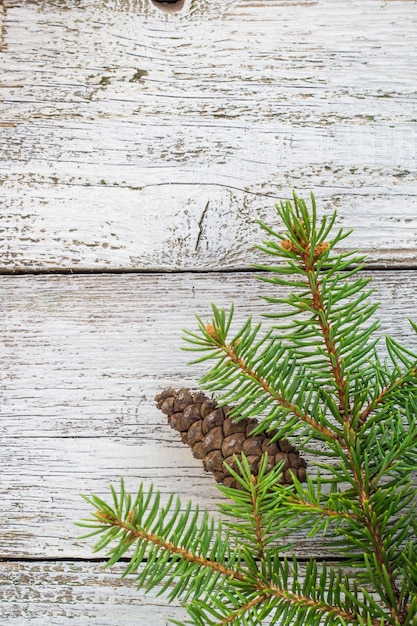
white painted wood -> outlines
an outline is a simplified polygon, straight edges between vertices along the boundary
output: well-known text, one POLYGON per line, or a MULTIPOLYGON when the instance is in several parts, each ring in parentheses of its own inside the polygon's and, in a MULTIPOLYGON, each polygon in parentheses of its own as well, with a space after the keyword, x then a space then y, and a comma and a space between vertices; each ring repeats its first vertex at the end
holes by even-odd
MULTIPOLYGON (((169 618, 183 619, 183 611, 135 591, 132 580, 119 582, 120 566, 107 573, 91 560, 91 542, 81 542, 73 522, 89 512, 79 493, 108 495, 108 486, 122 475, 133 492, 140 481, 160 487, 163 499, 173 490, 215 513, 219 495, 212 480, 154 406, 154 395, 167 386, 196 388, 203 367, 186 365, 190 355, 181 351, 181 328, 195 328, 194 311, 209 319, 211 301, 226 306, 235 301, 239 321, 251 311, 258 317, 269 308, 259 297, 270 289, 247 273, 193 273, 189 270, 244 269, 261 258, 252 245, 262 237, 256 219, 275 223, 274 202, 289 195, 294 187, 304 197, 313 189, 324 212, 339 208, 338 224, 356 231, 346 244, 369 254, 369 262, 392 269, 396 265, 416 267, 417 208, 416 149, 417 3, 405 1, 275 0, 183 0, 175 7, 159 6, 157 0, 38 0, 10 0, 0 8, 0 272, 103 270, 188 270, 180 274, 148 274, 40 276, 0 276, 1 343, 0 474, 0 618, 9 626, 101 626, 165 625, 169 618)), ((383 328, 411 347, 416 346, 405 317, 415 317, 415 271, 375 272, 383 328)), ((323 545, 298 542, 299 555, 326 555, 323 545)))
POLYGON ((314 190, 323 209, 339 208, 339 223, 356 231, 349 244, 368 253, 374 263, 415 265, 417 228, 416 147, 417 3, 398 0, 394 2, 322 0, 312 1, 186 0, 181 11, 168 15, 149 0, 101 0, 28 3, 14 0, 6 4, 4 36, 0 170, 2 202, 0 267, 9 270, 54 269, 196 269, 245 268, 260 256, 248 246, 260 239, 256 218, 274 222, 274 202, 296 190, 303 196, 314 190))
MULTIPOLYGON (((0 599, 2 620, 7 620, 7 626, 59 626, 102 626, 168 626, 169 619, 185 620, 188 616, 185 610, 175 604, 168 605, 165 596, 156 597, 155 593, 145 594, 135 589, 133 575, 119 581, 123 568, 117 565, 110 570, 102 570, 102 563, 81 562, 46 562, 7 563, 0 562, 0 599)), ((304 571, 301 564, 300 572, 304 571)))
MULTIPOLYGON (((220 497, 212 479, 169 427, 163 414, 155 406, 154 395, 168 386, 197 388, 203 365, 187 365, 191 355, 180 350, 182 328, 195 329, 194 313, 198 312, 204 319, 210 319, 210 302, 227 307, 234 299, 236 307, 236 322, 242 322, 251 311, 257 319, 271 307, 258 296, 270 294, 270 286, 245 273, 182 274, 138 274, 91 276, 0 276, 2 333, 0 360, 2 399, 0 410, 1 447, 0 453, 2 504, 0 512, 0 558, 90 558, 92 545, 78 540, 79 531, 72 523, 90 511, 78 494, 107 495, 110 481, 117 485, 120 477, 125 476, 128 489, 135 492, 141 480, 160 489, 164 497, 174 489, 186 502, 190 498, 214 513, 220 497)), ((374 284, 381 302, 382 332, 390 332, 410 348, 417 347, 406 318, 415 317, 415 271, 375 272, 374 284)), ((302 554, 324 554, 323 546, 298 542, 298 552, 302 554)))
MULTIPOLYGON (((188 365, 194 354, 180 349, 186 346, 182 339, 183 329, 196 330, 195 312, 207 320, 211 319, 211 302, 228 309, 234 301, 236 326, 243 322, 251 312, 258 319, 272 308, 260 296, 275 293, 269 285, 256 279, 254 274, 237 273, 185 274, 162 274, 83 276, 0 276, 0 300, 2 325, 1 366, 4 393, 1 407, 3 434, 11 437, 62 436, 138 437, 152 440, 155 433, 147 433, 147 428, 162 423, 152 398, 166 386, 195 386, 204 371, 203 365, 188 365)), ((392 271, 374 273, 375 301, 381 301, 379 313, 383 321, 382 332, 389 332, 411 346, 413 339, 407 317, 416 318, 415 271, 392 271)))
POLYGON ((1 2, 0 5, 0 53, 3 49, 3 35, 4 17, 4 11, 3 2, 1 2))
POLYGON ((120 581, 123 568, 117 565, 111 570, 103 570, 102 563, 78 562, 39 562, 0 562, 0 599, 2 624, 9 626, 71 626, 134 626, 140 624, 152 626, 167 626, 169 619, 185 620, 186 611, 176 606, 168 605, 165 597, 156 598, 154 594, 144 594, 136 590, 133 576, 120 581))

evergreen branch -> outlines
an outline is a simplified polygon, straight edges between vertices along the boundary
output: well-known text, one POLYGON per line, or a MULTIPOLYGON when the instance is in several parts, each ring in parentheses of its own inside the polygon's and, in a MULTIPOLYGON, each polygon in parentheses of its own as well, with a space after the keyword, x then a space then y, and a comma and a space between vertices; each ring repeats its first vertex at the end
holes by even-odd
MULTIPOLYGON (((215 547, 209 547, 208 538, 220 535, 205 532, 206 525, 202 524, 197 537, 192 534, 196 531, 195 514, 187 531, 190 509, 178 517, 179 499, 170 520, 165 518, 171 503, 160 512, 158 495, 152 504, 151 493, 145 498, 141 487, 139 494, 132 506, 130 495, 125 493, 123 483, 121 483, 121 494, 119 498, 112 487, 114 508, 95 496, 85 499, 91 504, 98 507, 91 518, 79 524, 94 529, 91 534, 106 533, 95 549, 100 549, 117 540, 119 544, 111 549, 108 566, 118 561, 132 545, 137 544, 124 575, 136 572, 141 563, 144 567, 137 580, 148 588, 162 582, 164 590, 178 578, 170 594, 171 599, 183 593, 186 581, 190 587, 185 596, 193 596, 189 607, 205 606, 209 598, 227 610, 227 615, 219 624, 231 623, 244 613, 268 602, 274 602, 272 607, 279 615, 287 606, 306 611, 312 615, 320 615, 337 618, 352 625, 363 625, 356 612, 344 609, 336 603, 330 604, 324 600, 323 592, 317 597, 317 590, 311 579, 318 575, 312 570, 306 574, 305 589, 315 591, 312 595, 302 592, 297 577, 297 568, 294 560, 294 582, 300 591, 290 591, 285 572, 280 585, 265 578, 256 569, 242 568, 243 563, 233 567, 234 552, 229 559, 230 563, 219 557, 225 552, 218 550, 219 545, 227 545, 227 539, 214 541, 215 547), (200 547, 200 553, 178 544, 180 536, 184 536, 184 543, 200 547), (145 511, 142 507, 145 501, 150 508, 148 515, 144 520, 145 511), (241 601, 243 591, 246 596, 256 595, 245 602, 241 601), (151 545, 145 564, 145 545, 151 545), (154 525, 160 532, 152 532, 148 527, 154 525), (203 578, 201 574, 196 577, 196 570, 206 572, 203 578), (230 606, 224 604, 225 598, 231 602, 230 606), (223 581, 221 585, 217 580, 220 575, 223 581), (178 540, 169 540, 171 534, 178 540)), ((275 560, 274 578, 280 577, 276 568, 282 566, 275 560)), ((264 557, 268 560, 270 551, 264 544, 264 557)), ((272 479, 266 473, 263 478, 267 483, 272 479)), ((380 622, 370 620, 369 624, 379 626, 380 622)), ((242 478, 243 483, 246 478, 252 483, 250 475, 242 478)), ((245 486, 250 491, 250 483, 245 486)), ((289 488, 283 487, 285 494, 289 488)))
POLYGON ((410 398, 406 405, 405 420, 403 415, 399 410, 395 416, 390 413, 390 419, 389 430, 387 429, 385 420, 371 425, 362 436, 367 449, 372 453, 372 468, 370 465, 369 479, 371 490, 375 491, 383 478, 384 486, 388 487, 387 479, 389 475, 393 476, 396 486, 399 487, 399 480, 407 481, 409 476, 417 466, 417 425, 415 421, 416 409, 409 411, 407 405, 416 405, 414 398, 410 398))
MULTIPOLYGON (((266 590, 276 597, 284 600, 290 604, 297 607, 302 607, 307 609, 311 609, 315 612, 327 616, 333 616, 338 618, 349 624, 362 626, 364 623, 357 614, 357 613, 345 611, 333 605, 316 601, 303 595, 281 590, 271 587, 270 589, 266 590)), ((369 618, 367 623, 370 626, 381 626, 381 620, 369 618)))
POLYGON ((337 511, 337 510, 328 508, 320 504, 316 504, 293 496, 290 496, 285 503, 295 510, 301 511, 308 514, 315 514, 321 517, 331 518, 337 520, 348 520, 346 521, 357 523, 361 521, 356 515, 343 511, 337 511))
POLYGON ((249 601, 245 604, 238 608, 237 610, 230 614, 220 622, 218 626, 223 626, 227 624, 231 624, 243 614, 248 612, 252 609, 258 605, 266 602, 269 596, 262 594, 257 597, 249 601))
MULTIPOLYGON (((234 456, 235 469, 225 463, 232 476, 236 479, 239 489, 233 489, 221 485, 217 486, 229 500, 218 505, 219 510, 233 521, 225 521, 231 537, 240 547, 244 542, 244 550, 243 559, 247 558, 248 566, 253 564, 253 557, 263 564, 267 564, 262 574, 269 581, 273 572, 268 564, 268 551, 271 544, 284 539, 288 536, 291 526, 283 506, 289 493, 293 490, 292 486, 284 486, 278 482, 282 474, 283 463, 269 469, 268 454, 263 454, 258 469, 258 476, 252 475, 249 463, 246 455, 242 453, 241 458, 234 456)), ((286 544, 275 551, 287 551, 294 546, 286 544)))
POLYGON ((163 540, 157 535, 138 528, 132 528, 130 521, 119 521, 116 517, 110 518, 106 512, 98 510, 94 515, 102 524, 125 531, 124 540, 129 545, 138 540, 143 540, 147 543, 151 544, 167 552, 171 556, 177 555, 182 559, 191 564, 196 564, 220 574, 225 577, 242 582, 247 582, 247 578, 241 573, 233 568, 227 567, 220 563, 204 557, 179 546, 170 541, 163 540))
MULTIPOLYGON (((241 461, 235 455, 234 459, 239 473, 225 463, 230 472, 236 479, 247 495, 247 499, 243 507, 245 510, 244 516, 249 518, 251 525, 251 529, 254 534, 257 551, 256 558, 262 561, 265 560, 268 542, 267 535, 270 528, 270 500, 267 489, 272 487, 278 480, 281 473, 281 467, 273 468, 270 479, 267 484, 264 478, 268 462, 268 455, 264 454, 258 469, 258 476, 255 478, 251 473, 249 464, 245 455, 243 453, 241 461), (248 515, 248 508, 251 513, 248 515)), ((227 507, 223 507, 223 511, 227 511, 227 507)), ((241 498, 235 498, 238 500, 242 503, 241 498)), ((276 501, 272 504, 276 505, 276 501)))
POLYGON ((358 421, 358 426, 361 427, 365 424, 370 415, 380 406, 390 399, 390 398, 394 393, 402 388, 412 379, 417 379, 417 366, 405 374, 398 377, 383 388, 377 395, 361 412, 358 421))
MULTIPOLYGON (((290 298, 266 299, 289 304, 296 310, 282 315, 293 315, 292 325, 277 327, 284 331, 294 328, 292 333, 283 334, 281 338, 289 340, 294 348, 294 355, 299 359, 306 359, 311 367, 311 348, 316 349, 314 376, 323 376, 323 357, 329 366, 331 377, 325 381, 334 385, 338 394, 339 419, 350 419, 349 388, 345 373, 354 369, 367 355, 369 338, 376 327, 376 323, 364 331, 359 328, 373 313, 377 305, 363 306, 363 302, 372 292, 362 292, 370 279, 359 278, 354 283, 342 282, 340 272, 345 272, 345 278, 357 273, 361 266, 351 267, 352 263, 360 263, 363 259, 349 253, 331 257, 330 253, 338 242, 348 234, 341 231, 330 241, 323 240, 323 233, 329 234, 329 230, 318 226, 315 202, 313 197, 311 216, 304 201, 293 194, 294 209, 289 202, 276 207, 288 230, 284 235, 277 236, 281 241, 279 245, 268 241, 265 251, 287 259, 287 267, 274 267, 269 269, 276 274, 297 274, 302 280, 292 281, 275 277, 261 279, 293 287, 302 287, 305 291, 291 294, 290 298), (293 314, 308 312, 310 318, 300 319, 293 314), (352 302, 348 300, 362 291, 352 302), (347 301, 337 307, 341 300, 347 301)), ((332 222, 336 219, 333 213, 332 222)))
MULTIPOLYGON (((136 572, 138 586, 169 590, 169 599, 182 598, 195 626, 257 626, 264 622, 296 626, 416 626, 417 598, 417 532, 412 475, 417 466, 417 355, 390 338, 385 339, 389 358, 381 362, 376 349, 378 322, 369 322, 377 305, 367 303, 369 278, 358 276, 363 258, 353 253, 336 253, 336 246, 349 234, 341 230, 330 236, 337 214, 318 220, 314 197, 311 210, 295 195, 276 209, 288 232, 282 234, 261 223, 272 239, 259 248, 281 260, 276 267, 263 266, 261 279, 280 289, 264 298, 268 303, 281 305, 278 313, 270 312, 265 316, 278 321, 266 334, 250 318, 231 340, 228 336, 234 313, 213 307, 213 322, 206 324, 198 317, 199 333, 187 332, 188 349, 203 352, 198 361, 215 360, 215 365, 202 377, 202 384, 212 391, 224 390, 220 401, 238 404, 228 415, 230 430, 224 431, 211 401, 198 400, 198 424, 193 413, 180 409, 181 398, 170 398, 172 411, 182 411, 181 434, 197 455, 212 454, 213 429, 224 453, 238 429, 243 444, 265 430, 273 433, 264 447, 276 446, 278 437, 297 437, 301 451, 327 455, 329 462, 316 462, 317 476, 307 475, 306 487, 294 476, 292 486, 279 484, 283 466, 270 467, 259 441, 257 456, 236 458, 229 470, 236 489, 220 487, 229 500, 218 508, 230 518, 222 525, 188 505, 183 513, 178 499, 161 508, 158 495, 144 494, 142 486, 134 503, 122 486, 120 498, 112 488, 112 506, 94 496, 86 500, 96 508, 93 518, 82 523, 100 537, 95 550, 111 547, 108 565, 115 563, 130 549, 134 551, 123 575, 136 572), (297 558, 293 557, 292 567, 282 554, 292 548, 287 539, 301 531, 308 538, 321 533, 354 573, 310 560, 305 567, 305 575, 299 574, 297 558), (308 440, 314 438, 327 444, 326 451, 308 450, 308 440), (241 418, 262 417, 258 427, 247 432, 251 422, 234 425, 241 418)), ((276 452, 274 462, 282 457, 276 452)))
MULTIPOLYGON (((347 452, 352 474, 356 485, 359 504, 362 510, 362 519, 370 540, 371 550, 373 550, 373 566, 377 568, 380 574, 380 577, 383 582, 379 590, 387 605, 391 607, 391 615, 399 624, 401 617, 400 592, 396 584, 392 570, 391 564, 387 558, 380 526, 378 522, 378 516, 374 510, 371 497, 371 488, 365 474, 364 468, 360 463, 356 451, 358 448, 359 442, 357 434, 350 424, 346 424, 346 439, 352 443, 347 452)), ((367 566, 368 573, 372 573, 372 566, 367 566)), ((364 554, 365 560, 368 556, 364 554)))
MULTIPOLYGON (((215 626, 221 626, 232 623, 240 618, 245 619, 244 614, 263 604, 263 614, 274 612, 272 623, 293 623, 297 626, 301 626, 305 624, 333 624, 357 626, 380 626, 384 623, 380 619, 372 618, 369 614, 366 623, 357 612, 345 610, 338 606, 336 602, 332 604, 316 598, 272 585, 265 585, 259 582, 255 590, 260 594, 238 606, 233 612, 219 622, 209 622, 206 614, 201 624, 215 626), (285 622, 281 622, 284 617, 285 622), (308 622, 303 620, 307 618, 308 622)), ((195 605, 189 606, 191 615, 196 615, 195 605)), ((349 594, 347 589, 342 586, 341 589, 348 599, 349 594)), ((256 621, 250 621, 251 624, 260 624, 254 615, 256 621)), ((309 580, 306 585, 311 588, 313 584, 309 580)), ((197 602, 198 609, 202 608, 201 602, 197 602)), ((249 624, 246 617, 244 624, 249 624)))
MULTIPOLYGON (((363 513, 363 519, 374 549, 376 562, 380 568, 385 583, 384 592, 387 604, 392 606, 391 613, 399 621, 399 593, 392 574, 390 564, 387 560, 383 548, 383 542, 379 526, 372 506, 364 469, 354 452, 356 450, 358 441, 356 433, 350 426, 352 419, 348 382, 344 375, 341 357, 336 342, 336 335, 330 321, 327 308, 323 298, 320 279, 317 272, 317 259, 318 255, 313 252, 317 244, 314 238, 315 216, 315 208, 313 202, 313 217, 311 223, 306 219, 304 203, 294 196, 295 210, 285 246, 281 242, 281 247, 285 248, 298 258, 309 287, 311 302, 308 308, 316 313, 316 317, 324 342, 339 401, 339 410, 344 419, 346 436, 345 440, 351 471, 357 490, 359 503, 363 513), (303 220, 298 217, 297 211, 302 214, 303 220)), ((391 344, 391 352, 404 362, 404 356, 391 344)), ((367 416, 366 411, 361 414, 360 422, 367 416)), ((365 332, 364 336, 367 341, 368 336, 365 332)))
POLYGON ((329 363, 337 390, 340 412, 345 414, 348 417, 350 413, 350 409, 346 386, 346 382, 343 375, 343 370, 340 357, 332 327, 328 317, 327 309, 324 303, 321 288, 320 281, 317 274, 317 269, 315 263, 311 263, 309 250, 304 250, 302 257, 302 262, 308 277, 308 281, 312 299, 312 308, 315 310, 317 318, 325 344, 329 363))
POLYGON ((243 359, 237 355, 233 347, 229 345, 219 345, 232 362, 249 378, 255 381, 272 399, 289 412, 291 413, 301 421, 307 424, 314 430, 327 439, 341 442, 339 437, 331 430, 323 426, 308 414, 300 410, 298 406, 290 402, 281 394, 274 389, 263 377, 259 376, 255 370, 251 369, 243 359))
MULTIPOLYGON (((267 394, 270 399, 288 412, 291 413, 302 422, 308 425, 317 433, 327 440, 336 441, 342 444, 342 440, 332 429, 325 427, 307 413, 301 410, 299 406, 289 401, 284 395, 280 393, 269 383, 267 379, 258 374, 258 372, 248 364, 244 358, 237 353, 236 346, 240 346, 239 341, 228 345, 224 340, 224 333, 219 333, 219 326, 212 324, 206 324, 205 329, 206 335, 213 345, 228 358, 230 362, 241 372, 267 394)), ((242 407, 239 407, 240 412, 242 407)))

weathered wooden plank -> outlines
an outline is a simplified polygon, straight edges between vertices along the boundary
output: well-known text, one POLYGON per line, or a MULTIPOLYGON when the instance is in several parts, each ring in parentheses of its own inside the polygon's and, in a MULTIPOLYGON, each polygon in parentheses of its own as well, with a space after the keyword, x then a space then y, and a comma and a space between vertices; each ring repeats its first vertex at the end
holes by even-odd
POLYGON ((0 5, 0 53, 3 49, 3 38, 4 30, 3 32, 4 26, 4 9, 3 2, 1 2, 0 5))
MULTIPOLYGON (((136 591, 133 575, 119 581, 123 568, 117 565, 108 570, 101 570, 102 563, 81 562, 8 562, 0 562, 0 598, 2 619, 7 621, 8 626, 54 626, 71 626, 75 623, 79 626, 135 626, 139 625, 167 626, 170 619, 185 620, 188 616, 184 610, 175 603, 169 605, 166 596, 155 597, 155 593, 145 594, 142 590, 136 591)), ((301 564, 300 572, 304 571, 301 564)))
POLYGON ((372 262, 414 265, 417 228, 416 145, 417 4, 403 1, 379 3, 369 0, 358 3, 323 0, 316 2, 186 2, 182 11, 168 16, 147 0, 81 3, 9 3, 5 19, 4 73, 1 138, 2 224, 0 267, 10 270, 79 268, 194 269, 244 268, 259 257, 248 245, 260 239, 256 218, 275 221, 273 202, 289 195, 294 186, 302 195, 313 189, 325 210, 338 206, 341 225, 356 228, 350 244, 369 253, 372 262))
MULTIPOLYGON (((0 277, 2 333, 0 360, 2 402, 0 407, 2 444, 0 451, 2 502, 0 514, 0 557, 68 557, 87 558, 91 553, 91 545, 77 541, 78 532, 71 523, 89 510, 78 494, 107 493, 109 482, 117 483, 121 475, 125 476, 128 489, 135 491, 140 480, 160 488, 165 499, 173 489, 186 501, 190 498, 214 512, 219 496, 212 479, 169 427, 153 401, 154 394, 170 385, 196 387, 204 367, 187 365, 190 355, 181 351, 181 328, 195 328, 194 311, 209 319, 211 300, 224 307, 235 301, 238 323, 252 311, 256 319, 270 307, 260 296, 270 292, 270 286, 245 273, 183 274, 37 276, 4 276, 0 277)), ((408 327, 407 316, 415 317, 415 271, 374 272, 374 284, 381 302, 382 331, 391 333, 412 349, 417 344, 408 327)), ((323 546, 299 542, 298 549, 302 554, 323 552, 323 546)))
POLYGON ((0 558, 88 558, 92 556, 93 541, 79 541, 82 530, 74 526, 74 522, 90 514, 92 509, 80 496, 95 494, 111 500, 110 483, 118 489, 121 475, 125 478, 126 488, 133 493, 137 492, 141 481, 147 489, 152 484, 161 491, 162 502, 166 502, 172 490, 177 492, 185 505, 191 499, 197 504, 216 513, 216 502, 221 500, 221 495, 216 488, 212 477, 204 472, 200 463, 193 459, 191 452, 164 428, 159 427, 165 434, 166 441, 160 439, 157 434, 153 432, 153 440, 144 441, 139 437, 124 438, 100 437, 75 437, 71 438, 49 437, 3 439, 0 455, 2 470, 2 504, 1 515, 2 531, 0 539, 0 558))
POLYGON ((0 598, 2 623, 12 626, 71 626, 75 623, 79 626, 133 626, 139 624, 154 626, 166 626, 169 619, 185 620, 186 612, 174 604, 169 606, 165 597, 157 598, 151 594, 146 595, 136 590, 133 577, 128 577, 121 582, 122 567, 116 566, 110 571, 103 571, 101 563, 79 562, 0 562, 0 598))
MULTIPOLYGON (((0 307, 2 323, 1 362, 3 400, 0 408, 3 434, 12 437, 63 436, 139 437, 145 441, 155 436, 147 431, 161 424, 161 416, 155 406, 153 396, 166 386, 195 386, 205 369, 203 365, 188 365, 195 354, 181 350, 186 345, 181 338, 184 329, 196 330, 195 312, 205 319, 211 319, 211 302, 228 309, 234 301, 236 328, 252 313, 257 320, 272 307, 261 298, 278 290, 257 279, 254 274, 238 273, 155 274, 46 276, 0 276, 0 307)), ((372 272, 376 301, 380 301, 381 332, 390 332, 411 347, 413 340, 407 317, 416 318, 415 271, 372 272)))

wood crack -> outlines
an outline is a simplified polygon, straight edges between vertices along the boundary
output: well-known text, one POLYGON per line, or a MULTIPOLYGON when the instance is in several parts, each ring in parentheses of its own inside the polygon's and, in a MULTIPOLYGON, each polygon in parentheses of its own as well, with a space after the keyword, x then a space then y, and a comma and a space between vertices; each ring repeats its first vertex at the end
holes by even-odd
POLYGON ((195 251, 198 251, 203 231, 203 223, 205 219, 209 206, 210 201, 207 201, 207 202, 200 218, 198 225, 199 230, 195 246, 195 251))

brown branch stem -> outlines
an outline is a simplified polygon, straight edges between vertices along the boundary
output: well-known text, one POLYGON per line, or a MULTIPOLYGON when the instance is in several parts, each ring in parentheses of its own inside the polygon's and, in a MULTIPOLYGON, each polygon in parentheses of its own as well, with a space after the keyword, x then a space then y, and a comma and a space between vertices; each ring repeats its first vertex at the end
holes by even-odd
MULTIPOLYGON (((189 562, 198 564, 217 572, 227 578, 244 583, 252 582, 250 577, 239 571, 193 553, 184 548, 180 548, 171 542, 163 540, 156 535, 137 528, 133 528, 131 523, 113 518, 105 511, 96 511, 96 518, 105 525, 116 526, 125 531, 128 535, 127 542, 132 543, 139 538, 181 557, 189 562)), ((336 606, 320 603, 309 597, 291 592, 272 584, 268 584, 258 579, 254 584, 254 591, 260 592, 258 596, 239 608, 238 612, 233 614, 234 618, 246 610, 248 610, 271 597, 280 599, 293 605, 314 609, 324 614, 333 614, 354 625, 360 624, 357 614, 347 612, 336 606)), ((219 626, 232 622, 231 615, 219 624, 219 626)), ((372 619, 371 626, 380 626, 380 621, 372 619)))
POLYGON ((251 369, 243 359, 237 355, 233 347, 229 345, 218 343, 219 348, 223 349, 232 362, 236 365, 249 377, 256 381, 264 390, 269 396, 281 406, 289 411, 303 422, 308 424, 315 430, 326 437, 338 442, 342 443, 341 439, 331 430, 322 425, 315 420, 311 416, 300 410, 298 406, 290 402, 283 396, 270 386, 268 382, 258 374, 255 370, 251 369))
POLYGON ((309 250, 306 250, 302 257, 304 268, 307 273, 309 286, 312 298, 313 307, 317 313, 317 317, 321 330, 329 358, 329 363, 337 389, 339 404, 339 409, 345 420, 350 420, 349 407, 346 415, 345 408, 348 404, 348 400, 345 393, 345 382, 342 369, 340 356, 339 356, 335 340, 331 338, 331 325, 328 316, 327 310, 323 300, 320 288, 320 282, 318 279, 315 265, 310 263, 310 257, 309 250))
POLYGON ((221 621, 218 626, 223 626, 232 623, 235 619, 255 606, 261 603, 266 601, 269 596, 262 594, 253 599, 244 605, 240 606, 238 610, 231 614, 226 618, 221 621))
MULTIPOLYGON (((258 543, 259 549, 258 557, 261 559, 265 559, 265 545, 262 532, 262 516, 258 513, 256 503, 256 494, 251 493, 251 498, 250 496, 252 506, 255 524, 255 531, 256 539, 258 543)), ((254 482, 256 480, 253 476, 254 482)), ((255 488, 256 490, 256 483, 255 488)))
MULTIPOLYGON (((370 497, 370 488, 368 484, 362 466, 359 474, 353 459, 351 448, 348 448, 348 456, 353 477, 357 486, 359 503, 363 513, 363 522, 369 532, 378 563, 381 568, 385 567, 388 575, 392 591, 396 601, 396 606, 392 606, 388 596, 385 600, 387 605, 390 609, 391 615, 400 623, 401 608, 399 598, 400 594, 393 577, 390 563, 384 558, 383 547, 383 542, 379 525, 373 525, 373 508, 370 497)), ((348 442, 353 434, 353 444, 352 448, 356 447, 357 434, 348 424, 347 438, 348 442)))
MULTIPOLYGON (((388 385, 383 389, 381 391, 373 401, 369 403, 365 409, 361 413, 358 420, 358 425, 359 427, 363 426, 366 422, 369 416, 377 407, 383 403, 386 397, 395 389, 397 389, 404 385, 407 381, 402 377, 398 377, 395 381, 388 385)), ((413 368, 410 373, 412 375, 417 376, 417 368, 413 368)))

